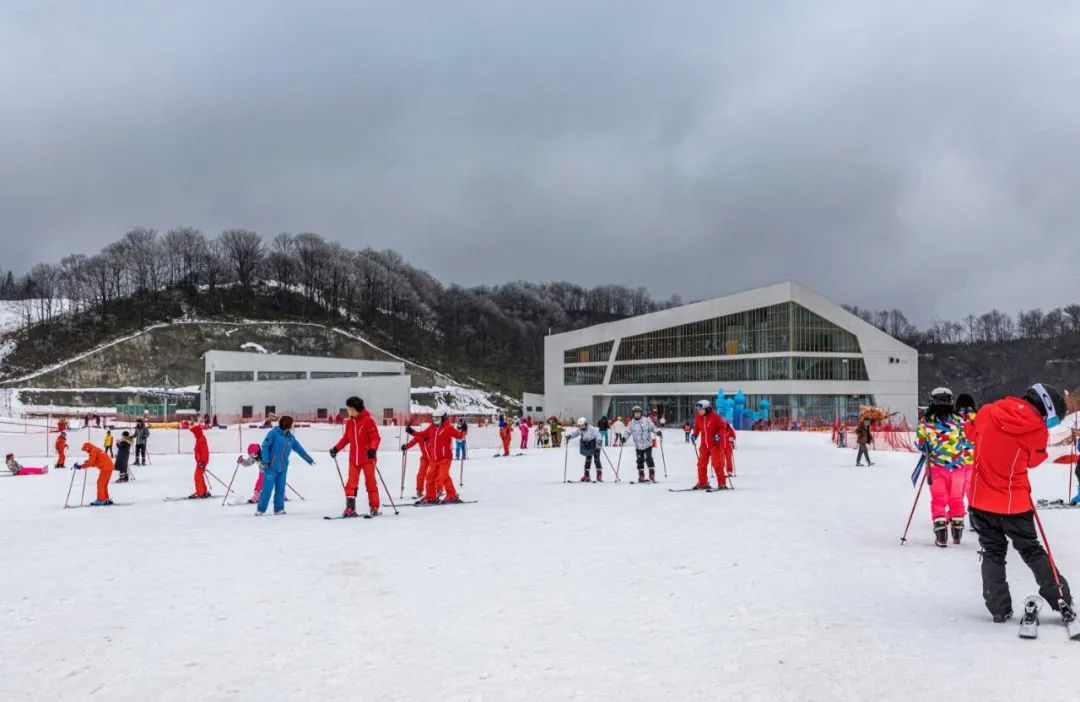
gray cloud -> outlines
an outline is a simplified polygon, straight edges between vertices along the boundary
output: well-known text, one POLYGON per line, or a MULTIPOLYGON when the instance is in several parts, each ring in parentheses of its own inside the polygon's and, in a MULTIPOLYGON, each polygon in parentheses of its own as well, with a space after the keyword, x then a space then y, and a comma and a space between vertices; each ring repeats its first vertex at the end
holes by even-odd
POLYGON ((1080 53, 1074 35, 1080 10, 1063 3, 794 3, 641 2, 297 3, 237 1, 224 3, 22 2, 0 7, 0 84, 5 87, 0 133, 0 234, 9 245, 5 265, 18 269, 68 253, 93 251, 139 223, 161 229, 188 223, 210 232, 239 225, 265 233, 315 231, 354 247, 391 247, 443 280, 474 284, 520 279, 644 285, 658 296, 706 297, 786 278, 798 279, 843 302, 903 308, 920 323, 999 307, 1008 312, 1066 302, 1071 262, 1080 256, 1077 212, 1080 53))

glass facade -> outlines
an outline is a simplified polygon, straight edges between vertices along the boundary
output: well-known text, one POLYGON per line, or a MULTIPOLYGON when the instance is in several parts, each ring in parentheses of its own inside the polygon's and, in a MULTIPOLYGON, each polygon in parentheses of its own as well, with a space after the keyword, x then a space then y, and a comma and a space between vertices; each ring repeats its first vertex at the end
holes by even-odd
MULTIPOLYGON (((770 306, 627 337, 622 340, 616 360, 624 361, 791 352, 860 353, 856 336, 796 303, 788 302, 770 306)), ((567 363, 584 361, 569 361, 571 352, 566 352, 567 363)))
POLYGON ((356 372, 333 371, 329 372, 325 371, 312 371, 310 374, 310 378, 314 380, 317 379, 345 378, 358 378, 360 373, 356 372))
POLYGON ((564 369, 564 385, 602 385, 606 370, 606 366, 587 366, 585 367, 572 367, 564 369))
POLYGON ((598 344, 568 350, 564 352, 564 363, 569 364, 583 363, 604 362, 609 361, 614 341, 609 341, 598 344))
POLYGON ((254 380, 254 373, 251 371, 215 371, 214 376, 214 381, 219 383, 224 382, 245 382, 254 380))
MULTIPOLYGON (((770 394, 770 395, 746 395, 746 409, 759 411, 761 400, 768 400, 770 404, 770 420, 782 423, 795 420, 817 424, 830 424, 835 420, 852 423, 858 419, 860 405, 874 405, 872 395, 802 395, 770 394)), ((676 427, 695 416, 695 403, 703 398, 715 402, 715 396, 686 395, 641 395, 637 396, 619 396, 610 398, 609 415, 625 417, 629 415, 633 406, 641 405, 647 414, 655 412, 657 417, 664 416, 668 427, 676 427)))
POLYGON ((713 382, 791 380, 868 380, 865 364, 861 358, 816 357, 772 358, 637 364, 618 364, 613 367, 611 385, 632 384, 713 382))

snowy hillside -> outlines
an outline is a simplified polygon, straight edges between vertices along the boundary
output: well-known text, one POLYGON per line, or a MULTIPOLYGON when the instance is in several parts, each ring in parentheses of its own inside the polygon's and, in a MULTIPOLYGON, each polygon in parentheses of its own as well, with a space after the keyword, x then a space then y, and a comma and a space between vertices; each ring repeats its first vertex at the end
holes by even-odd
MULTIPOLYGON (((628 485, 630 455, 621 456, 624 483, 563 484, 563 450, 530 450, 527 456, 495 459, 478 449, 465 465, 463 496, 479 503, 422 509, 405 507, 374 520, 324 521, 343 506, 334 463, 320 450, 315 468, 295 460, 288 480, 307 500, 288 502, 288 516, 255 519, 249 506, 221 507, 220 500, 161 502, 191 492, 191 458, 156 456, 132 484, 111 486, 112 497, 131 506, 62 510, 71 473, 0 479, 0 527, 6 535, 0 586, 5 633, 0 639, 0 699, 233 699, 644 700, 882 700, 1067 699, 1080 644, 1068 642, 1054 615, 1046 612, 1038 641, 1019 641, 1016 624, 994 625, 981 603, 978 546, 969 533, 961 546, 933 547, 925 495, 906 547, 898 542, 912 499, 910 454, 876 454, 874 469, 854 469, 854 451, 831 448, 822 434, 740 434, 737 490, 717 493, 670 493, 693 482, 690 453, 678 432, 669 432, 664 454, 669 477, 660 485, 628 485)), ((1063 572, 1080 579, 1080 513, 1047 510, 1043 517, 1063 572)), ((1049 465, 1034 472, 1036 497, 1065 497, 1067 468, 1049 465)), ((1016 602, 1035 590, 1030 574, 1014 554, 1008 568, 1016 602)), ((380 467, 397 500, 400 488, 400 453, 385 445, 380 467)), ((209 469, 228 482, 235 456, 216 453, 209 469)), ((241 468, 236 482, 245 498, 253 486, 254 469, 241 468)), ((570 477, 581 475, 576 442, 568 452, 570 477)), ((76 474, 72 501, 79 503, 83 476, 76 474)), ((410 453, 407 480, 411 488, 417 457, 410 453)))

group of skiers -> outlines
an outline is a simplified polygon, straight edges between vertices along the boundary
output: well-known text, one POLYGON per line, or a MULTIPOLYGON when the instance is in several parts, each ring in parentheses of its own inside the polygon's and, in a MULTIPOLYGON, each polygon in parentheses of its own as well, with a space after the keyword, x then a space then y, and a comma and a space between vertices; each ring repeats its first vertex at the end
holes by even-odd
MULTIPOLYGON (((620 447, 626 444, 632 445, 636 455, 636 466, 639 483, 656 482, 653 452, 657 441, 663 441, 663 432, 643 410, 641 406, 634 406, 625 425, 618 417, 615 427, 607 423, 607 430, 599 428, 607 418, 603 417, 592 427, 584 416, 577 421, 577 429, 567 435, 567 441, 579 438, 579 452, 584 458, 584 471, 580 482, 603 482, 603 470, 601 459, 606 442, 606 431, 614 431, 617 443, 620 447), (595 479, 589 472, 595 465, 595 479)), ((695 405, 696 415, 690 434, 696 447, 697 463, 697 480, 692 490, 712 490, 709 475, 710 464, 716 476, 718 490, 728 489, 728 479, 734 475, 733 451, 735 440, 735 432, 731 425, 715 411, 708 400, 701 400, 695 405), (699 436, 702 441, 697 445, 699 436)))
MULTIPOLYGON (((936 388, 931 394, 928 409, 917 430, 916 446, 925 456, 925 480, 931 487, 931 513, 936 544, 946 548, 950 531, 954 543, 960 543, 964 527, 965 498, 972 528, 978 536, 982 559, 981 569, 984 601, 995 622, 1005 622, 1013 617, 1013 605, 1004 567, 1010 540, 1036 579, 1041 597, 1068 622, 1073 618, 1071 594, 1068 583, 1040 541, 1037 531, 1038 516, 1032 498, 1028 471, 1046 461, 1049 429, 1059 425, 1067 410, 1062 393, 1049 385, 1038 383, 1030 387, 1022 398, 1006 397, 976 410, 973 396, 962 394, 955 398, 949 388, 936 388)), ((1080 490, 1073 502, 1080 504, 1080 490)))

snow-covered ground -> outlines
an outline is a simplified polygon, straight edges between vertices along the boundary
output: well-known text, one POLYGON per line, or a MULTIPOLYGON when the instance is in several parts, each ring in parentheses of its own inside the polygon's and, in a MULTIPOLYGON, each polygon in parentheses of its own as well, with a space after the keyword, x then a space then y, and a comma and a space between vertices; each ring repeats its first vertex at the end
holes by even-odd
MULTIPOLYGON (((669 478, 661 485, 562 484, 563 450, 530 450, 527 456, 495 459, 478 449, 466 464, 463 496, 478 504, 419 509, 408 506, 375 520, 322 520, 341 509, 341 490, 332 461, 322 452, 314 469, 296 460, 289 480, 308 500, 289 502, 287 516, 255 519, 249 506, 222 507, 220 500, 165 502, 160 498, 191 493, 190 458, 161 455, 130 484, 111 486, 113 498, 131 506, 62 510, 71 472, 0 480, 0 526, 4 544, 0 591, 0 699, 205 700, 609 700, 878 700, 1067 699, 1080 644, 1068 642, 1054 615, 1046 613, 1039 641, 1020 641, 1014 624, 993 625, 981 602, 977 544, 969 533, 960 547, 933 547, 925 495, 907 547, 898 543, 911 503, 912 454, 878 453, 874 468, 854 468, 854 451, 831 448, 824 434, 740 434, 737 491, 672 494, 665 488, 692 483, 691 453, 673 430, 665 448, 669 478)), ((1042 515, 1063 572, 1080 580, 1080 515, 1060 509, 1042 515)), ((1065 497, 1068 468, 1049 464, 1035 472, 1036 497, 1065 497)), ((1015 554, 1008 563, 1016 602, 1036 590, 1030 574, 1015 554)), ((400 485, 400 452, 381 453, 382 472, 397 498, 400 485)), ((235 454, 219 453, 210 469, 228 481, 235 454)), ((242 469, 237 480, 244 494, 252 489, 255 469, 242 469)), ((581 476, 575 442, 570 451, 570 477, 581 476)), ((622 455, 623 478, 631 474, 629 453, 622 455)), ((76 475, 74 501, 78 504, 82 476, 76 475)), ((417 458, 410 455, 409 484, 417 458)))

